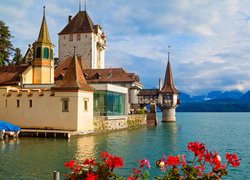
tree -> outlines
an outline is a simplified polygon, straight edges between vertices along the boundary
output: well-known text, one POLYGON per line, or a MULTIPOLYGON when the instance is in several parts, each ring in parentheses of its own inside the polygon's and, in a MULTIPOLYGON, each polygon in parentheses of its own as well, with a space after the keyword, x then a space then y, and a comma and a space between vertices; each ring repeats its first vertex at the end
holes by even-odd
POLYGON ((10 40, 10 39, 14 37, 11 34, 9 30, 9 28, 1 19, 0 22, 0 66, 7 65, 11 62, 10 61, 9 57, 12 53, 13 49, 13 46, 10 40))
POLYGON ((15 65, 19 65, 21 63, 22 57, 22 56, 20 48, 15 48, 15 51, 14 56, 12 60, 12 64, 15 65))

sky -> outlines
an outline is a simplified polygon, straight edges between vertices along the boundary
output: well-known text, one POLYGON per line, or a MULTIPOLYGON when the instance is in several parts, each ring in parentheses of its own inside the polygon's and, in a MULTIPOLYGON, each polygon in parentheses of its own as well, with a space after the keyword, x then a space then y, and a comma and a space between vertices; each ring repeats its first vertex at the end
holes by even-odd
MULTIPOLYGON (((168 56, 168 52, 170 52, 170 58, 174 79, 174 83, 178 90, 193 95, 198 95, 205 94, 212 90, 228 91, 237 89, 243 92, 250 90, 250 6, 249 0, 159 0, 155 1, 145 0, 87 0, 86 8, 94 23, 101 25, 107 37, 106 60, 105 66, 108 68, 122 67, 129 72, 133 72, 139 75, 145 88, 157 88, 160 77, 164 79, 168 56)), ((0 19, 4 21, 9 28, 14 37, 12 40, 14 47, 20 47, 24 56, 28 46, 37 39, 41 25, 43 10, 43 6, 46 6, 46 18, 49 30, 51 40, 56 45, 55 49, 56 57, 58 50, 58 33, 66 26, 69 14, 73 16, 79 11, 79 0, 0 0, 0 19)), ((84 0, 82 0, 82 10, 84 10, 84 0)))

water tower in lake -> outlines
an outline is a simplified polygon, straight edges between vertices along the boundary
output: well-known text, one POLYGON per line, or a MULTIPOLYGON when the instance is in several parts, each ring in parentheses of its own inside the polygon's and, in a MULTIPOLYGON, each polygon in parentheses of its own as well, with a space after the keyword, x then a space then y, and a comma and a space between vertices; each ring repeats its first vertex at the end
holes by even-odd
POLYGON ((169 59, 169 52, 168 55, 168 61, 165 76, 163 88, 162 85, 161 80, 160 78, 159 85, 159 94, 158 99, 160 107, 161 105, 162 115, 162 122, 175 122, 176 120, 176 108, 180 102, 179 95, 180 93, 176 88, 174 84, 173 78, 171 65, 169 59))
POLYGON ((176 88, 174 84, 171 66, 169 59, 169 52, 168 55, 168 61, 165 75, 164 84, 162 87, 162 82, 160 78, 159 83, 159 89, 142 89, 138 94, 138 101, 141 108, 142 108, 150 104, 150 111, 147 115, 147 122, 152 125, 157 123, 156 106, 157 106, 161 109, 162 113, 162 122, 175 122, 176 120, 176 111, 175 111, 177 107, 180 102, 179 95, 180 93, 176 88))

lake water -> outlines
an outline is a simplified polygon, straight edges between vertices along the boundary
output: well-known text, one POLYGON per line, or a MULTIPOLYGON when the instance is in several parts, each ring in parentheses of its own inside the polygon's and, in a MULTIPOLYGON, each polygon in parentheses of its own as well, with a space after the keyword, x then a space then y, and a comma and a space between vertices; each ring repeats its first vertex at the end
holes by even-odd
POLYGON ((188 152, 187 147, 188 142, 193 141, 199 141, 205 143, 209 149, 218 151, 225 163, 224 153, 229 152, 234 152, 238 154, 241 159, 241 165, 237 169, 229 168, 229 175, 225 179, 250 179, 250 113, 177 113, 177 122, 168 124, 159 123, 158 127, 144 127, 136 129, 119 131, 102 135, 90 136, 75 138, 69 140, 61 139, 27 138, 20 138, 16 141, 12 140, 4 141, 0 141, 0 180, 19 179, 31 180, 42 179, 53 179, 53 170, 59 170, 62 176, 66 171, 63 166, 65 162, 74 159, 84 159, 88 157, 98 157, 102 151, 107 151, 113 154, 123 157, 125 162, 125 168, 119 169, 119 174, 126 175, 132 172, 132 168, 137 166, 136 160, 146 158, 151 162, 151 174, 155 175, 161 172, 154 166, 155 162, 164 155, 176 155, 186 153, 191 161, 192 153, 188 152))

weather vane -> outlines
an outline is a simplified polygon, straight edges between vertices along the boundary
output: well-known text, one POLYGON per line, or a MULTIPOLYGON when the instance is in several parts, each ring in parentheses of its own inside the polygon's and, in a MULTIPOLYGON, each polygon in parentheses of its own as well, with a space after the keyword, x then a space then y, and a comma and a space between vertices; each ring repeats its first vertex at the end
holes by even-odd
POLYGON ((170 50, 171 46, 169 44, 168 47, 168 62, 170 58, 170 50))

